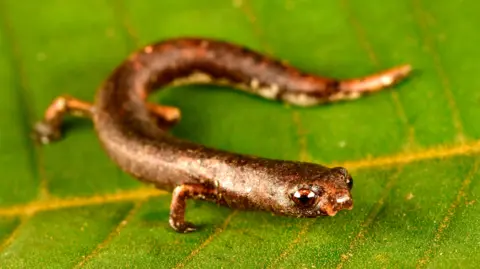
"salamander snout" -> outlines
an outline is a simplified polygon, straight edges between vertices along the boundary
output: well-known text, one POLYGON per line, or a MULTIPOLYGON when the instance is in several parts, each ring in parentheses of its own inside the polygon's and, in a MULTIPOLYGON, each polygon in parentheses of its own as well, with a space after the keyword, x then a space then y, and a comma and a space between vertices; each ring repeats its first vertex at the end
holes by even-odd
POLYGON ((339 192, 338 192, 334 195, 330 197, 329 202, 323 204, 323 211, 328 214, 327 215, 331 216, 335 216, 336 215, 338 211, 345 210, 349 210, 353 209, 353 201, 351 195, 348 191, 341 191, 339 192))
POLYGON ((334 216, 338 211, 345 210, 349 210, 353 209, 353 200, 350 192, 353 186, 353 181, 352 177, 345 168, 341 167, 337 167, 330 169, 330 175, 329 179, 326 184, 328 191, 329 195, 328 202, 323 203, 323 211, 327 213, 330 216, 334 216))

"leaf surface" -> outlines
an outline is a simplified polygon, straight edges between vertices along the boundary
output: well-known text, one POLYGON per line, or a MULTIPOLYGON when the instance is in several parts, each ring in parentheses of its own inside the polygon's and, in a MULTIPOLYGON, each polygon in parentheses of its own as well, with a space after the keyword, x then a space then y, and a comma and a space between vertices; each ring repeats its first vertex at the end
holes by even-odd
POLYGON ((288 268, 366 268, 402 267, 469 268, 479 263, 480 209, 477 200, 479 196, 480 105, 480 80, 477 75, 480 56, 478 49, 479 4, 472 0, 459 0, 437 3, 419 0, 378 2, 373 0, 316 1, 312 0, 258 1, 239 0, 181 1, 56 1, 32 2, 5 0, 0 5, 0 79, 4 88, 0 91, 0 165, 2 172, 0 183, 0 263, 2 268, 36 267, 65 268, 133 267, 190 268, 288 268), (353 172, 355 209, 332 218, 296 219, 274 216, 264 212, 241 212, 203 202, 188 201, 187 219, 204 226, 199 232, 187 235, 176 234, 168 226, 169 194, 149 189, 120 171, 103 152, 88 120, 72 119, 66 121, 67 136, 61 142, 39 148, 30 140, 30 126, 37 120, 54 97, 65 93, 90 102, 100 84, 113 69, 135 49, 156 41, 179 36, 204 36, 232 41, 283 59, 304 70, 332 77, 345 78, 361 76, 404 63, 411 63, 416 71, 410 79, 394 88, 354 101, 301 109, 266 100, 227 88, 200 86, 169 88, 154 96, 156 101, 179 107, 183 116, 182 122, 172 130, 177 136, 220 149, 275 158, 309 161, 330 165, 344 165, 353 172))

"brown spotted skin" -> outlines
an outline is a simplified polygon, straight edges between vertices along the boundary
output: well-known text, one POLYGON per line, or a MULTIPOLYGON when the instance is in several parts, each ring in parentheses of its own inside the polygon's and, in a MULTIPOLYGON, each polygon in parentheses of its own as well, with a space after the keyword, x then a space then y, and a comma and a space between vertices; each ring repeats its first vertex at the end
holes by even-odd
POLYGON ((179 111, 171 107, 164 107, 147 103, 146 99, 150 93, 168 85, 199 83, 227 85, 270 99, 281 100, 295 105, 306 106, 352 98, 395 84, 410 72, 410 66, 398 67, 360 79, 338 80, 307 74, 293 67, 245 48, 226 42, 200 38, 179 38, 156 43, 139 50, 118 66, 100 88, 92 105, 68 97, 59 97, 51 105, 43 120, 35 126, 36 135, 44 144, 59 138, 60 122, 66 113, 76 113, 89 117, 93 120, 99 140, 109 156, 124 171, 143 181, 173 192, 170 214, 170 224, 177 232, 189 232, 195 230, 195 226, 184 219, 186 199, 198 199, 212 201, 232 208, 269 211, 279 215, 302 217, 333 216, 340 210, 353 208, 351 192, 353 182, 347 170, 341 167, 329 168, 313 163, 269 159, 238 154, 211 148, 174 137, 167 132, 168 127, 179 119, 179 111))

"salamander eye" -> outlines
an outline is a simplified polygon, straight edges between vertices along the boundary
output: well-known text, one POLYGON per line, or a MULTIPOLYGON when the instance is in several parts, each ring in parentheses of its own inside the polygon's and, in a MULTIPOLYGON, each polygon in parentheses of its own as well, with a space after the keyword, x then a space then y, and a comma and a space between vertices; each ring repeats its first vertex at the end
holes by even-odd
POLYGON ((314 205, 316 203, 318 196, 316 193, 309 189, 298 189, 292 196, 292 200, 298 205, 304 207, 310 207, 314 205))
POLYGON ((353 180, 351 176, 349 176, 346 180, 347 185, 350 191, 352 189, 353 185, 353 180))

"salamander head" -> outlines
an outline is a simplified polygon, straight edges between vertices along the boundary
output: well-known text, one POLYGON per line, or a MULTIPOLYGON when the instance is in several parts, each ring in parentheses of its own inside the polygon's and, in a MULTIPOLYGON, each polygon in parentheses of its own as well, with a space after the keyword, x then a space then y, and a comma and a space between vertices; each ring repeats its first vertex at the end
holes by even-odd
POLYGON ((284 213, 300 217, 316 217, 322 215, 334 216, 338 211, 346 209, 351 210, 353 207, 352 197, 350 192, 353 186, 353 181, 351 176, 345 168, 339 167, 335 167, 322 172, 310 179, 305 179, 295 184, 288 190, 289 202, 288 209, 284 213))

